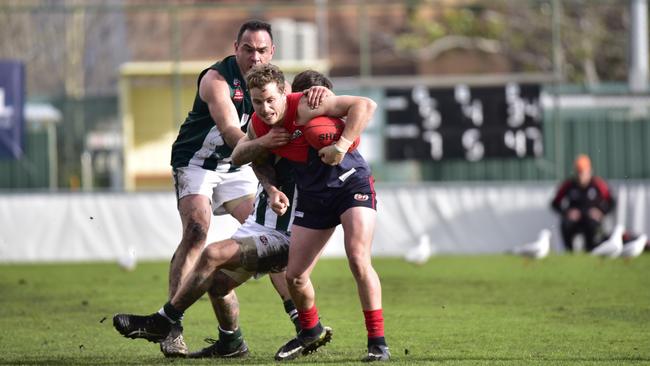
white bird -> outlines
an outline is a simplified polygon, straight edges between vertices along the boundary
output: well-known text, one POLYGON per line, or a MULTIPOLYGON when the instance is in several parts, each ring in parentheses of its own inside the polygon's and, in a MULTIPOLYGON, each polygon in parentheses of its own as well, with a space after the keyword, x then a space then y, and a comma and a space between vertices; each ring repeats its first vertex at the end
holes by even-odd
POLYGON ((622 237, 624 230, 624 226, 620 225, 616 225, 612 233, 608 239, 603 242, 591 251, 591 255, 612 258, 616 258, 621 254, 623 247, 623 242, 622 237))
POLYGON ((429 259, 432 254, 432 249, 429 236, 426 233, 420 236, 418 245, 408 250, 404 257, 406 261, 412 263, 420 265, 424 264, 429 259))
POLYGON ((130 247, 127 254, 120 256, 117 261, 118 265, 124 270, 129 272, 135 270, 137 263, 136 253, 134 247, 130 247))
POLYGON ((549 254, 550 250, 550 243, 551 231, 548 229, 542 229, 538 235, 537 239, 533 242, 528 243, 514 248, 510 251, 513 254, 535 259, 540 259, 544 258, 549 254))
POLYGON ((623 245, 623 248, 620 254, 621 257, 629 259, 634 258, 640 255, 643 251, 645 247, 648 238, 646 234, 641 234, 635 239, 628 242, 623 245))

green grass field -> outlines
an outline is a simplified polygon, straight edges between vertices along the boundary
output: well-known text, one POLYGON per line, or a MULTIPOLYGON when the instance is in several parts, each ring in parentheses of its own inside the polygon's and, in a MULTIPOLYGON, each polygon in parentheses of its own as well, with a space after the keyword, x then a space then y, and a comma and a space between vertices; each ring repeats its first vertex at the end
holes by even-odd
MULTIPOLYGON (((528 263, 517 257, 495 256, 445 256, 433 258, 424 266, 416 267, 397 259, 377 258, 374 264, 382 279, 387 338, 396 364, 509 365, 599 365, 650 364, 650 254, 627 263, 621 260, 605 261, 583 255, 572 256, 552 256, 540 262, 528 263)), ((247 283, 238 290, 241 307, 241 325, 252 353, 246 360, 165 360, 155 344, 121 337, 112 327, 111 317, 115 312, 153 313, 165 302, 167 263, 140 263, 135 272, 124 272, 114 263, 0 265, 0 364, 216 364, 275 364, 273 356, 278 347, 292 336, 292 327, 267 278, 247 283)), ((317 267, 313 279, 317 292, 317 303, 324 323, 335 328, 333 341, 316 354, 290 363, 295 364, 358 364, 365 351, 365 330, 355 287, 344 259, 323 259, 317 267)), ((216 337, 216 327, 208 301, 204 297, 184 315, 187 344, 194 350, 205 345, 203 337, 216 337)))

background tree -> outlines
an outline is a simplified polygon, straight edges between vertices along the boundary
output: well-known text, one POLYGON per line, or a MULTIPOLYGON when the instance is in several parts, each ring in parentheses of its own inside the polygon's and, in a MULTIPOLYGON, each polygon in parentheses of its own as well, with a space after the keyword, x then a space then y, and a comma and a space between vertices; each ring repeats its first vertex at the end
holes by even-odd
MULTIPOLYGON (((532 1, 526 2, 506 0, 494 1, 471 1, 452 7, 429 1, 412 2, 407 31, 397 36, 395 44, 397 49, 416 55, 434 58, 439 52, 456 47, 467 48, 504 55, 508 60, 513 72, 553 72, 552 51, 552 23, 553 9, 550 1, 532 1)), ((559 13, 561 18, 561 45, 565 81, 594 85, 602 81, 622 81, 626 79, 627 70, 626 53, 628 41, 628 9, 618 1, 606 0, 596 2, 583 0, 560 1, 559 13)))

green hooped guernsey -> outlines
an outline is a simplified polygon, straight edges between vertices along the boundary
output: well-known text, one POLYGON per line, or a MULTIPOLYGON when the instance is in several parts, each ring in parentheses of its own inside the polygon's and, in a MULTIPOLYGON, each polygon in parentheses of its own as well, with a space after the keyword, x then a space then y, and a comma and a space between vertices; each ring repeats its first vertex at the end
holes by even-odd
POLYGON ((231 165, 231 158, 232 148, 227 145, 210 114, 207 104, 199 96, 198 87, 203 76, 210 70, 216 70, 225 79, 229 86, 231 100, 235 107, 239 116, 241 129, 245 133, 252 111, 252 105, 248 91, 245 85, 245 81, 236 62, 235 56, 229 56, 202 71, 197 80, 197 91, 192 108, 183 124, 181 125, 179 134, 172 147, 171 165, 175 169, 190 165, 195 165, 205 169, 223 172, 237 171, 240 167, 231 165))
POLYGON ((287 197, 290 203, 287 212, 283 215, 278 217, 268 204, 268 195, 262 188, 260 184, 258 187, 258 192, 253 214, 256 223, 280 231, 289 232, 292 224, 297 203, 298 194, 296 189, 292 166, 290 162, 282 158, 278 158, 274 166, 276 174, 277 184, 277 188, 283 192, 287 197))

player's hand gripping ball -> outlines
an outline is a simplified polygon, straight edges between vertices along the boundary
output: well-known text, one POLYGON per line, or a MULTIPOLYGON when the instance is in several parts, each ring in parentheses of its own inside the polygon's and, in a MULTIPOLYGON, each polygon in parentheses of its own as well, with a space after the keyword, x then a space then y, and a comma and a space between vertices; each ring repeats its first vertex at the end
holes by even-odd
MULTIPOLYGON (((313 148, 317 150, 330 145, 338 141, 345 127, 345 123, 341 119, 332 117, 322 116, 314 118, 307 123, 303 129, 303 133, 309 145, 313 148)), ((348 150, 348 152, 354 151, 360 143, 360 139, 358 137, 353 143, 348 150)))

